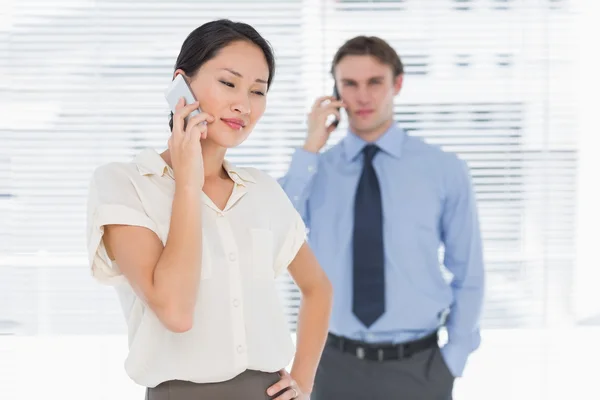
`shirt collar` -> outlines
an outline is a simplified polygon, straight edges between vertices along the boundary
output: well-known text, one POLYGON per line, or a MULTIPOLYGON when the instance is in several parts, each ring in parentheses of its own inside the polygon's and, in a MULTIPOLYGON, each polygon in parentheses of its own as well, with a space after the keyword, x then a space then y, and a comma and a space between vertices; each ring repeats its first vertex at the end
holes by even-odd
POLYGON ((167 164, 161 156, 155 150, 151 149, 145 149, 135 157, 135 161, 134 161, 137 166, 138 170, 141 175, 156 175, 163 176, 166 174, 173 177, 173 173, 171 168, 167 164))
POLYGON ((245 169, 240 168, 234 165, 227 160, 224 160, 223 166, 226 171, 232 180, 237 184, 244 186, 248 182, 252 183, 256 183, 255 178, 245 169))
MULTIPOLYGON (((154 149, 145 149, 136 156, 135 160, 138 170, 141 175, 154 175, 163 176, 166 174, 172 178, 174 178, 173 171, 159 154, 154 149)), ((246 182, 256 183, 256 180, 247 170, 237 167, 225 159, 223 165, 226 171, 232 180, 238 184, 245 186, 246 182)))
MULTIPOLYGON (((400 158, 402 151, 402 147, 406 134, 404 130, 395 124, 393 124, 385 133, 374 142, 381 150, 397 158, 400 158)), ((349 130, 346 136, 344 137, 342 145, 347 161, 353 161, 361 153, 363 149, 368 143, 351 131, 349 130)))

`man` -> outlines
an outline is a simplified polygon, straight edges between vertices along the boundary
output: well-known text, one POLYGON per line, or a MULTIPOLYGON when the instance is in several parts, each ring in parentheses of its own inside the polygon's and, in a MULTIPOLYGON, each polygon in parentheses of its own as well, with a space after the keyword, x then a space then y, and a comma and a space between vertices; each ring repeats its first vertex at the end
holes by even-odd
POLYGON ((333 284, 334 298, 329 337, 318 370, 313 398, 320 400, 345 399, 451 399, 454 379, 462 375, 468 357, 480 344, 479 321, 483 298, 484 271, 480 233, 475 201, 466 164, 457 157, 408 134, 395 124, 393 117, 393 101, 403 85, 403 66, 397 53, 381 38, 360 36, 347 41, 333 58, 332 71, 341 100, 328 96, 317 99, 308 118, 308 135, 303 147, 294 153, 288 173, 280 182, 308 225, 310 244, 333 284), (326 125, 328 116, 339 115, 338 107, 345 107, 349 120, 349 132, 340 142, 325 152, 319 153, 337 124, 326 125), (439 349, 437 331, 443 324, 448 331, 448 343, 439 349), (444 245, 444 266, 453 274, 450 282, 446 279, 439 262, 440 243, 444 245))

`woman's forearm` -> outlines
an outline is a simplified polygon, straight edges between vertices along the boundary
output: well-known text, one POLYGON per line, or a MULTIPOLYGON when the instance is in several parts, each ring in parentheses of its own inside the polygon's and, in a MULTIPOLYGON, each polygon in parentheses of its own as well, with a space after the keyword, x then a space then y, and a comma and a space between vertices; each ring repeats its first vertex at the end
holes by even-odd
POLYGON ((290 373, 301 389, 305 393, 310 393, 312 390, 317 367, 324 347, 327 336, 332 300, 332 291, 330 282, 326 280, 321 284, 314 288, 308 293, 303 293, 298 320, 297 331, 297 348, 292 368, 290 373))
POLYGON ((200 197, 201 190, 183 187, 176 189, 173 201, 169 235, 164 249, 154 271, 154 285, 156 297, 163 306, 164 311, 180 325, 180 332, 191 328, 193 321, 193 311, 195 306, 201 270, 202 250, 202 227, 200 197))

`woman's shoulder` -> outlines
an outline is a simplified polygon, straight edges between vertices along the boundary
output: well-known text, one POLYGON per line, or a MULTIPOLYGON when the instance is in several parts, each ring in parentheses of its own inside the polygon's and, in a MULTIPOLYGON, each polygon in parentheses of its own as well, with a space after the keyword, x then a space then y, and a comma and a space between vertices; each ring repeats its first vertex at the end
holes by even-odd
POLYGON ((252 185, 264 191, 274 190, 279 191, 279 184, 277 180, 271 175, 265 171, 254 167, 238 167, 232 165, 233 172, 237 174, 243 180, 252 183, 252 185))
POLYGON ((249 175, 259 184, 266 184, 271 185, 274 181, 274 180, 271 175, 264 171, 260 169, 253 167, 244 167, 240 169, 244 170, 248 175, 249 175))
POLYGON ((94 169, 91 176, 91 185, 102 189, 113 188, 125 185, 129 186, 136 178, 140 176, 140 173, 135 163, 121 162, 110 162, 99 166, 94 169))
POLYGON ((253 181, 250 187, 250 191, 254 193, 254 195, 260 197, 261 201, 272 210, 286 210, 293 207, 290 199, 278 180, 266 171, 252 167, 246 167, 242 169, 253 181))

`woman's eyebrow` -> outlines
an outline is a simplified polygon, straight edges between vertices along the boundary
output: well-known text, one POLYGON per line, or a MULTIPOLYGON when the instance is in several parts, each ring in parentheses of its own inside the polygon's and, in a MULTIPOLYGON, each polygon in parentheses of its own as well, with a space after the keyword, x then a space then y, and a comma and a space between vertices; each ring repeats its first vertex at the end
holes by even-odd
MULTIPOLYGON (((238 77, 243 78, 243 75, 240 73, 232 69, 228 68, 221 68, 221 70, 224 70, 238 77)), ((269 83, 265 80, 261 79, 256 79, 256 82, 266 84, 268 84, 269 83)))

